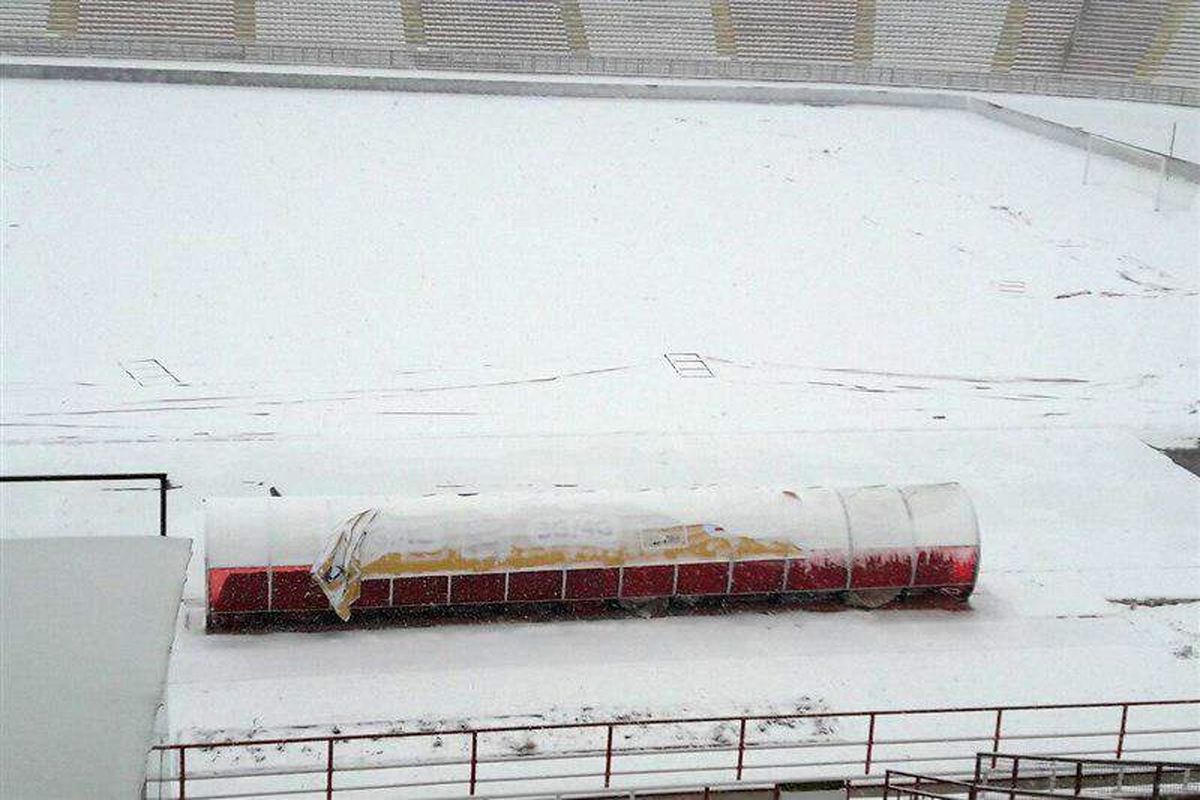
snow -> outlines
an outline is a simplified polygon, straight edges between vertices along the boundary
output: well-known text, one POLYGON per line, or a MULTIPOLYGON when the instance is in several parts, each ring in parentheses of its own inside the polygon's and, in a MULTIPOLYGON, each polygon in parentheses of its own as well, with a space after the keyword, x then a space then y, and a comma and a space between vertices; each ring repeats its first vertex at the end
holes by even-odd
MULTIPOLYGON (((977 507, 983 552, 980 584, 969 611, 802 612, 225 637, 202 634, 200 561, 194 558, 168 689, 171 740, 253 731, 614 715, 1168 697, 1195 694, 1196 605, 1135 609, 1109 599, 1193 595, 1200 578, 1200 482, 1140 442, 1196 438, 1200 267, 1196 187, 1172 181, 1155 213, 1156 175, 1098 157, 1083 184, 1084 153, 957 111, 445 96, 5 80, 3 87, 2 443, 5 472, 169 469, 173 533, 201 536, 204 496, 407 494, 658 487, 962 483, 977 507), (697 352, 715 377, 681 379, 662 355, 697 352), (154 357, 170 372, 134 365, 154 357)), ((22 501, 5 485, 5 526, 29 533, 92 523, 86 508, 22 501)))
POLYGON ((141 795, 147 749, 151 744, 156 712, 162 700, 168 660, 191 544, 188 540, 130 536, 101 538, 75 537, 0 541, 0 693, 5 707, 0 732, 0 794, 10 798, 129 798, 141 795))

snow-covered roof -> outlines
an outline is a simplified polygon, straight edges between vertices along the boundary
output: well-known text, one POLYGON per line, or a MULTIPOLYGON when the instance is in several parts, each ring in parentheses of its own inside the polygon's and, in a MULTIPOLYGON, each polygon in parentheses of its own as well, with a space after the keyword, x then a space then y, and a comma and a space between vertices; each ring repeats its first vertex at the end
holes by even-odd
POLYGON ((170 649, 191 545, 190 540, 153 537, 72 538, 0 540, 0 693, 4 705, 0 731, 0 796, 15 798, 131 798, 140 796, 156 711, 162 697, 170 649))

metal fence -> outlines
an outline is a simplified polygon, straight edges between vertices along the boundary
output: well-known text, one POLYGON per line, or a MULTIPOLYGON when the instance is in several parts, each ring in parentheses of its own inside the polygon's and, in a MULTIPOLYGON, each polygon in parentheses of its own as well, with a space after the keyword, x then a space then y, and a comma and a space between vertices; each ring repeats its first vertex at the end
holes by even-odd
POLYGON ((1046 756, 991 753, 977 755, 974 782, 979 785, 1009 787, 1003 793, 1008 797, 1014 788, 1035 789, 1053 793, 1066 793, 1072 796, 1118 796, 1126 798, 1146 797, 1157 800, 1161 797, 1200 796, 1200 763, 1129 760, 1119 758, 1107 759, 1094 758, 1080 759, 1046 756))
POLYGON ((1143 81, 1112 80, 1060 73, 994 74, 911 67, 877 67, 815 62, 765 62, 725 58, 702 59, 679 57, 605 56, 513 51, 396 49, 319 45, 289 45, 137 38, 51 38, 40 36, 0 35, 0 52, 28 56, 88 57, 322 66, 416 70, 565 75, 578 74, 617 77, 770 81, 858 84, 1075 96, 1200 106, 1200 87, 1156 84, 1143 81))
POLYGON ((880 768, 919 765, 931 774, 969 775, 981 744, 995 752, 1006 742, 1037 753, 1105 757, 1136 753, 1200 753, 1200 699, 798 713, 758 716, 625 720, 480 728, 373 732, 303 737, 158 745, 151 752, 146 797, 203 799, 282 796, 343 797, 555 796, 585 789, 634 788, 649 781, 691 786, 786 777, 877 774, 880 768), (703 743, 680 736, 686 730, 705 734, 703 743))
POLYGON ((158 482, 159 506, 159 536, 167 536, 167 492, 170 487, 167 473, 157 472, 145 473, 105 473, 83 474, 37 474, 0 476, 0 483, 87 482, 107 482, 154 481, 158 482))

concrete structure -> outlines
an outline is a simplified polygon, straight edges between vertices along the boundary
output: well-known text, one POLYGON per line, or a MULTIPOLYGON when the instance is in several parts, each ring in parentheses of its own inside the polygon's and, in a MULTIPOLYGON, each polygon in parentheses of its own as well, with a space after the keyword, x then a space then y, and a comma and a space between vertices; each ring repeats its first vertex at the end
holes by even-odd
POLYGON ((901 0, 840 0, 828 3, 798 3, 779 0, 533 0, 516 4, 479 0, 171 0, 9 0, 0 7, 0 48, 11 54, 99 55, 285 63, 319 63, 407 68, 811 80, 1093 95, 1196 104, 1200 87, 1200 10, 1189 0, 1137 2, 1062 0, 991 0, 908 2, 901 0))
POLYGON ((0 794, 7 798, 131 798, 140 796, 156 713, 161 701, 191 541, 154 537, 80 538, 6 540, 0 543, 0 690, 4 712, 0 722, 0 794))

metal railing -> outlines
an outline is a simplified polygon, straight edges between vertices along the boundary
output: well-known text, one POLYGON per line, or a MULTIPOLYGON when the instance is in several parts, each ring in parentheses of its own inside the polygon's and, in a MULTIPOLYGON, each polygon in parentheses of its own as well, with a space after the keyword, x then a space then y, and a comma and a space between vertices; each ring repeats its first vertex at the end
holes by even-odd
POLYGON ((417 792, 407 796, 430 796, 431 792, 454 792, 472 798, 483 788, 553 783, 556 795, 580 788, 634 787, 637 781, 669 779, 690 785, 788 771, 819 769, 824 774, 871 774, 881 766, 926 764, 951 774, 968 775, 981 743, 998 752, 1001 743, 1017 743, 1049 753, 1104 757, 1126 753, 1200 752, 1200 723, 1190 714, 1187 723, 1131 728, 1130 719, 1152 708, 1200 707, 1200 698, 1183 700, 933 708, 613 721, 365 733, 157 745, 151 753, 159 759, 159 775, 147 778, 147 796, 208 799, 240 797, 309 796, 330 798, 377 790, 417 792), (712 744, 678 744, 679 736, 660 735, 657 742, 625 744, 657 731, 675 735, 688 726, 708 726, 721 733, 712 744), (252 752, 255 768, 211 768, 220 756, 239 749, 252 752), (382 756, 387 745, 420 743, 428 752, 396 761, 382 756), (1023 726, 1019 733, 1004 728, 1017 714, 1047 717, 1051 729, 1023 726), (837 737, 830 725, 855 723, 865 736, 837 737), (911 734, 921 719, 937 722, 939 732, 924 736, 911 734), (575 738, 574 745, 545 749, 546 739, 575 738), (1088 725, 1086 715, 1110 711, 1106 722, 1088 725), (816 733, 797 735, 796 725, 810 721, 816 733), (438 756, 451 750, 445 743, 458 742, 459 756, 438 756), (885 724, 909 733, 881 735, 885 724), (1071 712, 1069 721, 1053 720, 1053 712, 1071 712), (935 755, 920 755, 921 748, 937 748, 935 755), (510 745, 515 736, 523 741, 515 751, 510 745), (969 744, 969 753, 948 752, 969 744), (206 768, 195 763, 203 756, 210 762, 206 768), (509 750, 494 746, 507 741, 509 750), (750 732, 778 734, 751 736, 750 732))
POLYGON ((981 786, 996 787, 1008 794, 1016 787, 1054 792, 1065 792, 1074 797, 1119 794, 1124 797, 1145 796, 1156 800, 1164 796, 1200 796, 1200 763, 1132 760, 1117 758, 1075 758, 994 752, 977 754, 973 782, 981 786))
POLYGON ((189 41, 135 37, 107 38, 65 38, 8 34, 0 36, 0 51, 11 55, 115 58, 327 66, 361 68, 564 75, 574 74, 618 77, 739 80, 861 84, 964 90, 1062 95, 1200 106, 1200 86, 1105 78, 1055 72, 1020 74, 1002 74, 916 67, 880 67, 817 62, 758 61, 727 58, 696 58, 649 56, 607 56, 511 51, 359 47, 316 43, 288 45, 225 41, 189 41))
POLYGON ((82 482, 158 481, 159 498, 159 536, 167 536, 167 492, 170 487, 168 476, 166 472, 147 472, 145 473, 106 473, 84 474, 37 474, 0 476, 0 483, 82 482))

